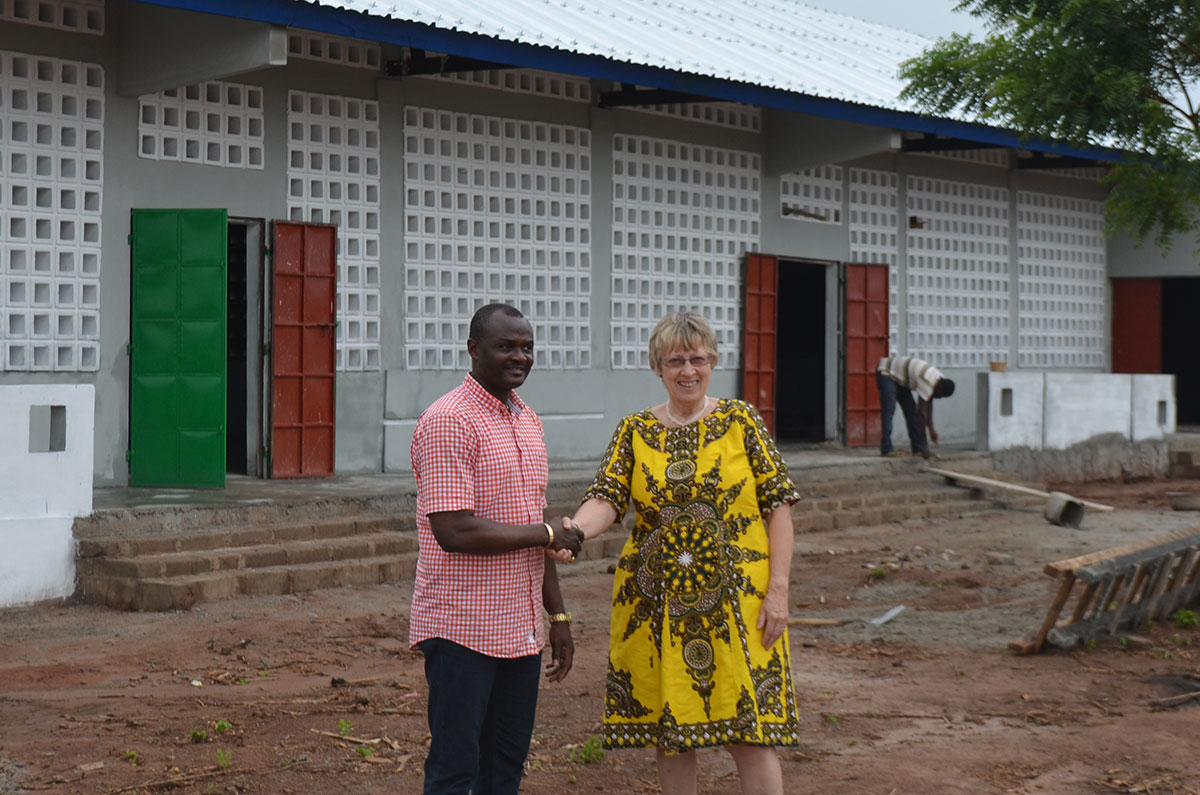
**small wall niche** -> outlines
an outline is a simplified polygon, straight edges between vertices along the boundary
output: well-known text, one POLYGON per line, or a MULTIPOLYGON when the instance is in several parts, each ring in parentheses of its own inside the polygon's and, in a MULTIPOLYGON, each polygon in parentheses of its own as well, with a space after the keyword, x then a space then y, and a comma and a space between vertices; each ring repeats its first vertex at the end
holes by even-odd
POLYGON ((66 408, 62 405, 31 405, 30 410, 29 437, 29 453, 39 453, 64 452, 66 448, 66 408))

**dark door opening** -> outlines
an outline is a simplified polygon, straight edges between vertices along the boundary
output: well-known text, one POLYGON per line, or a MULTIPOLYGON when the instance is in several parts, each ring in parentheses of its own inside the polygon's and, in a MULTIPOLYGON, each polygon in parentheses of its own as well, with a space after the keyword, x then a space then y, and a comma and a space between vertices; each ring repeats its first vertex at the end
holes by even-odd
POLYGON ((1200 426, 1200 373, 1197 369, 1196 341, 1200 336, 1200 318, 1195 311, 1200 299, 1200 278, 1167 278, 1162 280, 1162 372, 1173 374, 1176 380, 1176 425, 1200 426))
POLYGON ((777 357, 776 434, 782 441, 819 442, 826 440, 826 336, 826 282, 828 266, 821 264, 781 260, 779 264, 777 357))
POLYGON ((228 226, 228 261, 226 374, 227 400, 226 470, 232 474, 262 475, 261 458, 263 380, 262 375, 262 247, 263 221, 232 219, 228 226))

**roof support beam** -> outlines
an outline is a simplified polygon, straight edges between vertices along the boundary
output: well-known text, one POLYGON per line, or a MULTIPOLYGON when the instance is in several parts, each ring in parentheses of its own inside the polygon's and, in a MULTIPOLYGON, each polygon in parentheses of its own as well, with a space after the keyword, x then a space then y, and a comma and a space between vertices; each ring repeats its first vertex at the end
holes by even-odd
POLYGON ((134 97, 204 81, 221 79, 287 63, 287 43, 286 28, 266 23, 132 3, 124 8, 120 29, 122 57, 117 70, 116 91, 121 96, 134 97))
POLYGON ((1091 168, 1108 165, 1095 160, 1062 155, 1050 155, 1040 152, 1034 152, 1027 156, 1019 156, 1016 160, 1017 168, 1023 170, 1042 170, 1076 168, 1091 168))
POLYGON ((408 48, 405 52, 405 57, 398 60, 388 60, 385 65, 385 74, 390 77, 439 75, 472 71, 488 71, 513 69, 511 65, 455 55, 430 55, 422 48, 408 48))
POLYGON ((662 89, 640 89, 623 85, 621 89, 616 91, 601 92, 598 97, 598 107, 618 107, 694 103, 702 103, 720 101, 713 98, 677 91, 662 89))
POLYGON ((842 162, 883 152, 894 152, 900 147, 900 134, 890 129, 768 109, 763 112, 763 128, 765 135, 763 173, 771 177, 792 173, 807 168, 842 162))
POLYGON ((998 144, 986 143, 958 138, 950 138, 926 134, 919 138, 905 138, 902 143, 902 151, 909 152, 929 152, 975 150, 1001 148, 1005 148, 998 144))

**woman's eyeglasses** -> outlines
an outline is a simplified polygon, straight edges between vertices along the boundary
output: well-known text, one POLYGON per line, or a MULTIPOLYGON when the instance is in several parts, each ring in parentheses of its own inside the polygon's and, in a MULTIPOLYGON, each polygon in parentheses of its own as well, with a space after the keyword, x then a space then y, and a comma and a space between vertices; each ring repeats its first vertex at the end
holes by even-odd
POLYGON ((698 355, 689 358, 679 357, 673 357, 661 360, 661 364, 665 369, 672 370, 678 370, 683 368, 685 364, 690 364, 695 369, 701 369, 711 365, 711 357, 698 355))

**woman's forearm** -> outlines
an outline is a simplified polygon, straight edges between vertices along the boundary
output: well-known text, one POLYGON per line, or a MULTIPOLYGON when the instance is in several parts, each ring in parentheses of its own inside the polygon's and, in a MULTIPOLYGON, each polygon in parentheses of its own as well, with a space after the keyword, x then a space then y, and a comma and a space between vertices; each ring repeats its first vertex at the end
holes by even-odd
POLYGON ((610 527, 617 519, 616 511, 612 504, 596 496, 585 501, 571 518, 582 530, 585 540, 598 536, 610 527))
POLYGON ((766 517, 769 550, 768 555, 769 559, 770 579, 769 588, 780 588, 786 592, 790 578, 790 571, 795 543, 794 534, 794 527, 791 514, 791 505, 783 504, 772 510, 766 517))

